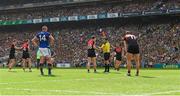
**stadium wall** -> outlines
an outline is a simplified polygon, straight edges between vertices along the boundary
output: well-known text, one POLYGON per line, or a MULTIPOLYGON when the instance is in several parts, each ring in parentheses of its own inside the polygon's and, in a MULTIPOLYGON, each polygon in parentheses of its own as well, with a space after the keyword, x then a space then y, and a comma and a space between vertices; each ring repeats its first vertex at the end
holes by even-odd
POLYGON ((134 12, 126 13, 111 13, 95 14, 83 16, 67 16, 57 17, 47 18, 43 18, 27 20, 23 20, 9 21, 0 21, 0 26, 14 25, 25 24, 31 24, 46 23, 63 22, 76 21, 93 20, 104 19, 121 18, 138 17, 150 16, 169 15, 175 15, 173 14, 177 15, 180 14, 180 9, 169 9, 165 10, 151 11, 134 12))

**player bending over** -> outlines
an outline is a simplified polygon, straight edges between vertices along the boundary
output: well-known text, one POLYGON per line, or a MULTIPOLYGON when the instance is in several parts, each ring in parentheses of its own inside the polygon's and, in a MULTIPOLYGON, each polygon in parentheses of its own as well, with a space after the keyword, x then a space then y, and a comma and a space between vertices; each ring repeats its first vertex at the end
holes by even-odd
POLYGON ((48 31, 48 27, 46 26, 42 26, 42 31, 37 34, 32 40, 32 44, 33 42, 34 46, 39 47, 39 51, 41 52, 40 63, 39 67, 40 67, 41 76, 42 75, 44 75, 43 68, 44 61, 45 62, 47 62, 48 66, 48 75, 51 75, 52 64, 51 59, 51 54, 50 45, 52 46, 54 43, 54 38, 48 31), (39 41, 39 46, 38 44, 39 41))
POLYGON ((22 46, 23 54, 22 52, 23 56, 22 54, 23 65, 22 63, 23 67, 24 72, 25 71, 26 65, 27 64, 28 64, 29 72, 32 72, 31 67, 32 64, 29 52, 30 49, 29 44, 29 40, 25 40, 22 46))
POLYGON ((115 62, 114 64, 115 70, 119 71, 120 66, 122 59, 123 54, 124 56, 124 51, 122 50, 124 50, 121 45, 122 44, 116 43, 116 46, 112 46, 114 50, 114 55, 115 59, 114 63, 115 62))

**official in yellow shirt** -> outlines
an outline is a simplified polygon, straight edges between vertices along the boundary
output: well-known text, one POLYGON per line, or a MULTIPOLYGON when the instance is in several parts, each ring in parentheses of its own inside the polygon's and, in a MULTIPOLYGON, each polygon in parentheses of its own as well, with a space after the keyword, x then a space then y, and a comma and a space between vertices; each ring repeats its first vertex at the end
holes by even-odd
POLYGON ((104 56, 105 70, 104 72, 107 73, 105 72, 109 73, 109 69, 110 65, 109 67, 110 54, 110 44, 107 38, 104 40, 104 44, 101 45, 103 46, 99 47, 102 49, 104 56))

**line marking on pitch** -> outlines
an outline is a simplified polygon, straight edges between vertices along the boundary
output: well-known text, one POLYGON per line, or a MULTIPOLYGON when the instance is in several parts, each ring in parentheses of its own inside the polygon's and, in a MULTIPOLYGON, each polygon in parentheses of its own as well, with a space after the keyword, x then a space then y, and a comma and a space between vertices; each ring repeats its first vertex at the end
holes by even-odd
POLYGON ((170 93, 173 93, 180 92, 180 90, 171 90, 173 91, 168 91, 160 92, 150 93, 146 95, 170 95, 170 93))
POLYGON ((75 93, 78 94, 79 93, 84 94, 88 94, 101 95, 121 95, 119 94, 110 93, 100 92, 92 92, 94 91, 86 92, 81 91, 69 90, 47 90, 41 89, 43 90, 33 89, 25 89, 27 88, 23 89, 11 88, 5 88, 1 90, 10 90, 23 91, 27 91, 40 92, 51 92, 64 93, 73 93, 71 94, 75 93))
MULTIPOLYGON (((45 82, 55 82, 66 81, 70 81, 74 82, 75 81, 79 81, 92 80, 108 80, 106 78, 91 78, 87 79, 74 79, 60 80, 47 80, 39 81, 35 81, 21 82, 8 82, 0 83, 0 85, 4 85, 13 84, 27 84, 32 83, 45 82)), ((109 81, 109 79, 113 80, 116 79, 120 79, 118 78, 108 78, 109 81)))
POLYGON ((87 94, 100 95, 107 95, 120 96, 118 95, 125 96, 145 96, 160 95, 166 95, 167 93, 167 95, 171 93, 180 92, 180 90, 166 91, 162 92, 148 93, 142 94, 136 95, 138 94, 133 95, 129 94, 130 95, 126 94, 122 94, 114 93, 98 92, 95 92, 91 91, 87 92, 72 90, 47 90, 41 89, 43 90, 33 89, 26 89, 28 88, 23 89, 11 88, 5 88, 1 90, 11 90, 22 91, 26 91, 41 92, 54 92, 67 94, 65 93, 75 94, 79 94, 77 93, 82 94, 84 94, 89 95, 87 94))

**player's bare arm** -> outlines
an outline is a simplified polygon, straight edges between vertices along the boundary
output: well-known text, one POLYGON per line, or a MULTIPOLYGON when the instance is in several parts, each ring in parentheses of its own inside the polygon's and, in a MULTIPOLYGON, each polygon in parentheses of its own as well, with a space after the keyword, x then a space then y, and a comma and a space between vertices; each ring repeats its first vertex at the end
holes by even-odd
POLYGON ((53 36, 51 35, 49 36, 50 40, 50 45, 53 46, 54 46, 54 42, 55 40, 53 36))
POLYGON ((37 47, 38 47, 37 41, 38 43, 38 38, 36 37, 35 36, 32 40, 33 45, 37 47))

